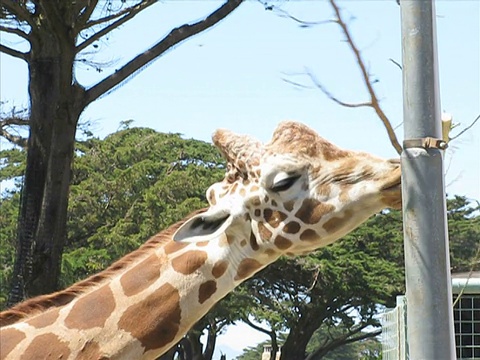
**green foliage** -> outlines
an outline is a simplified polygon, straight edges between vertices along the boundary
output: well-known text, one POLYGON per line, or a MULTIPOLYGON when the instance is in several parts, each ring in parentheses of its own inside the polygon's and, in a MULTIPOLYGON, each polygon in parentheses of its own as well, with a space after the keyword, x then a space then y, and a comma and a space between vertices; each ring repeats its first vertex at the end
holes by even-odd
MULTIPOLYGON (((0 182, 10 180, 14 182, 14 186, 13 191, 17 191, 19 189, 20 185, 19 179, 22 177, 25 171, 26 161, 26 152, 19 148, 13 148, 5 150, 0 150, 0 182)), ((8 196, 9 191, 5 194, 2 194, 2 197, 8 196)))
POLYGON ((15 255, 15 245, 18 211, 20 200, 20 195, 17 193, 8 193, 8 197, 0 197, 0 281, 0 309, 3 309, 3 304, 7 301, 9 281, 10 277, 13 272, 13 267, 15 255))
MULTIPOLYGON (((206 205, 205 190, 224 175, 224 161, 211 145, 200 141, 183 139, 177 134, 162 134, 150 129, 124 128, 103 140, 91 139, 77 143, 68 213, 68 237, 62 264, 61 286, 66 286, 101 270, 126 253, 136 248, 148 238, 194 210, 206 205)), ((375 215, 364 225, 338 242, 305 257, 291 259, 283 258, 237 289, 214 308, 194 329, 198 332, 207 329, 218 333, 227 325, 237 320, 251 318, 268 325, 280 339, 285 332, 285 350, 294 345, 301 348, 308 354, 330 346, 329 351, 322 355, 324 359, 347 358, 361 354, 366 359, 377 359, 378 349, 375 339, 362 340, 340 347, 331 345, 348 332, 347 342, 363 335, 363 329, 368 326, 379 327, 375 317, 381 306, 393 306, 396 295, 404 292, 403 251, 401 213, 393 211, 375 215)), ((448 199, 448 215, 452 270, 457 271, 469 270, 473 259, 478 253, 480 234, 479 205, 463 197, 448 199)), ((0 200, 0 309, 5 301, 14 258, 19 199, 19 192, 14 190, 3 194, 0 200)), ((1 180, 20 176, 25 154, 18 150, 2 154, 1 180)), ((257 356, 262 347, 249 349, 240 359, 249 360, 249 353, 257 356)))
MULTIPOLYGON (((381 344, 378 338, 374 337, 368 339, 346 344, 332 351, 321 357, 322 360, 379 360, 382 358, 381 353, 381 344)), ((325 340, 330 336, 341 335, 342 331, 341 327, 339 327, 332 329, 330 334, 326 332, 326 330, 322 328, 315 332, 309 342, 307 348, 307 352, 311 353, 322 346, 325 340)), ((264 349, 264 345, 270 344, 269 339, 260 343, 255 346, 251 346, 243 350, 243 353, 236 357, 236 360, 260 360, 264 349)), ((318 359, 314 357, 311 360, 318 359)))
POLYGON ((82 258, 87 259, 87 269, 80 271, 79 267, 70 265, 68 269, 78 269, 73 272, 75 279, 80 279, 103 268, 113 260, 136 248, 148 238, 184 217, 193 210, 206 206, 205 192, 209 185, 223 177, 223 161, 217 151, 210 144, 195 140, 184 140, 177 134, 163 134, 147 128, 133 128, 119 131, 102 140, 93 140, 86 146, 83 154, 75 159, 73 170, 73 179, 71 187, 68 223, 68 239, 64 258, 77 258, 77 252, 81 249, 82 258))
POLYGON ((262 359, 262 356, 264 345, 271 343, 268 341, 264 341, 262 342, 261 342, 255 346, 251 346, 245 349, 244 349, 242 354, 236 357, 236 360, 258 360, 262 359))
MULTIPOLYGON (((138 247, 151 236, 179 220, 192 211, 206 206, 205 191, 213 183, 221 179, 224 174, 224 161, 214 147, 202 141, 182 139, 179 134, 163 134, 144 128, 128 128, 112 134, 103 140, 91 139, 77 143, 71 186, 68 214, 68 236, 63 256, 60 284, 64 287, 101 270, 118 258, 138 247)), ((1 200, 0 225, 0 258, 2 266, 0 270, 0 309, 4 303, 7 292, 8 278, 11 273, 15 253, 16 223, 18 215, 19 193, 5 193, 1 200)), ((11 157, 6 157, 5 171, 1 175, 6 179, 20 175, 25 158, 22 151, 15 151, 11 157)))
MULTIPOLYGON (((285 352, 296 348, 298 358, 315 351, 322 353, 322 346, 326 352, 323 356, 335 353, 340 345, 338 329, 344 329, 345 341, 351 341, 362 337, 364 328, 368 326, 378 329, 379 324, 375 316, 383 306, 393 307, 396 295, 404 293, 404 266, 401 211, 387 211, 373 217, 355 231, 346 236, 340 241, 304 257, 291 259, 283 258, 270 266, 248 282, 242 285, 242 289, 251 296, 250 305, 244 317, 251 316, 258 322, 265 323, 276 332, 288 332, 284 348, 285 352), (319 331, 324 336, 319 342, 312 341, 319 331)), ((464 197, 456 197, 447 201, 452 271, 465 271, 471 269, 472 261, 478 254, 480 243, 480 226, 479 207, 464 197)), ((374 349, 365 349, 366 358, 376 358, 378 351, 374 349)), ((362 340, 360 344, 373 344, 368 340, 362 340)), ((479 265, 477 256, 476 263, 477 270, 479 265)))
POLYGON ((469 201, 464 197, 456 196, 447 202, 447 207, 449 223, 449 236, 451 263, 452 272, 467 272, 471 270, 480 270, 480 203, 469 201))
MULTIPOLYGON (((366 339, 353 342, 347 343, 328 352, 324 355, 319 357, 312 357, 312 360, 318 359, 327 360, 378 360, 382 358, 381 351, 381 343, 378 337, 371 337, 366 339)), ((314 333, 307 346, 307 353, 312 353, 321 348, 332 338, 338 338, 345 334, 345 329, 339 326, 329 329, 322 326, 314 333)))

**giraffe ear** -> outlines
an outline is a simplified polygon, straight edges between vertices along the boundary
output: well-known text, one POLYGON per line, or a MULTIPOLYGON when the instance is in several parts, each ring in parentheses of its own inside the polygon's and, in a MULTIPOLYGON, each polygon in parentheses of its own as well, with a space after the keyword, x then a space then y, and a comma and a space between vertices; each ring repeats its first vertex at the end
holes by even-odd
POLYGON ((173 235, 173 240, 177 242, 189 242, 208 241, 216 237, 221 233, 225 231, 227 227, 231 224, 233 218, 229 212, 224 210, 214 212, 209 210, 209 211, 194 216, 185 222, 173 235))

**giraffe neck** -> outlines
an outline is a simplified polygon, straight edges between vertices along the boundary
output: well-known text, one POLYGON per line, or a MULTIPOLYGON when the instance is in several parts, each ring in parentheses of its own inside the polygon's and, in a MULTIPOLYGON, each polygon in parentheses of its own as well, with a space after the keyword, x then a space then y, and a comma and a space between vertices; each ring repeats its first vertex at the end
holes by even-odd
POLYGON ((186 243, 168 242, 136 259, 120 272, 94 286, 64 306, 54 307, 3 328, 1 337, 2 359, 17 359, 20 354, 38 356, 44 351, 66 359, 88 358, 143 359, 153 359, 164 353, 175 343, 217 302, 241 282, 272 261, 273 257, 259 256, 242 241, 228 237, 222 232, 219 237, 208 242, 186 243))

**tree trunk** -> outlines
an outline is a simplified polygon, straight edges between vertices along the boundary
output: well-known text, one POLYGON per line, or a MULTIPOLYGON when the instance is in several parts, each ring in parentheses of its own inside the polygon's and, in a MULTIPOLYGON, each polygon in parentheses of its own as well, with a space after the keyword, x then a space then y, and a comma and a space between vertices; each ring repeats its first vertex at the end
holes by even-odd
POLYGON ((317 330, 321 323, 317 320, 322 318, 316 314, 309 314, 308 318, 306 317, 301 317, 295 326, 291 329, 287 338, 282 348, 280 358, 281 360, 298 359, 306 359, 306 348, 314 332, 317 330))
POLYGON ((83 90, 74 84, 72 76, 74 57, 74 39, 52 38, 52 32, 39 33, 40 40, 32 42, 31 58, 29 64, 30 125, 27 155, 27 163, 20 207, 17 235, 17 250, 8 305, 12 305, 28 297, 56 291, 61 263, 61 257, 66 235, 66 220, 70 175, 75 139, 75 131, 82 107, 83 90))

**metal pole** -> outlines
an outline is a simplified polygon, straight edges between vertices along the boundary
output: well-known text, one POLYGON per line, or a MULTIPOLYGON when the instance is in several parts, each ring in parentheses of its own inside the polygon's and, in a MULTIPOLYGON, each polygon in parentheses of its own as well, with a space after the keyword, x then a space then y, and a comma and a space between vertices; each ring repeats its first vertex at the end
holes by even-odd
POLYGON ((432 0, 401 0, 402 53, 403 57, 404 132, 405 136, 404 149, 401 155, 406 279, 408 358, 414 360, 448 360, 456 358, 453 325, 452 295, 448 243, 442 143, 433 141, 426 142, 424 138, 442 139, 438 79, 438 70, 434 5, 432 0))

